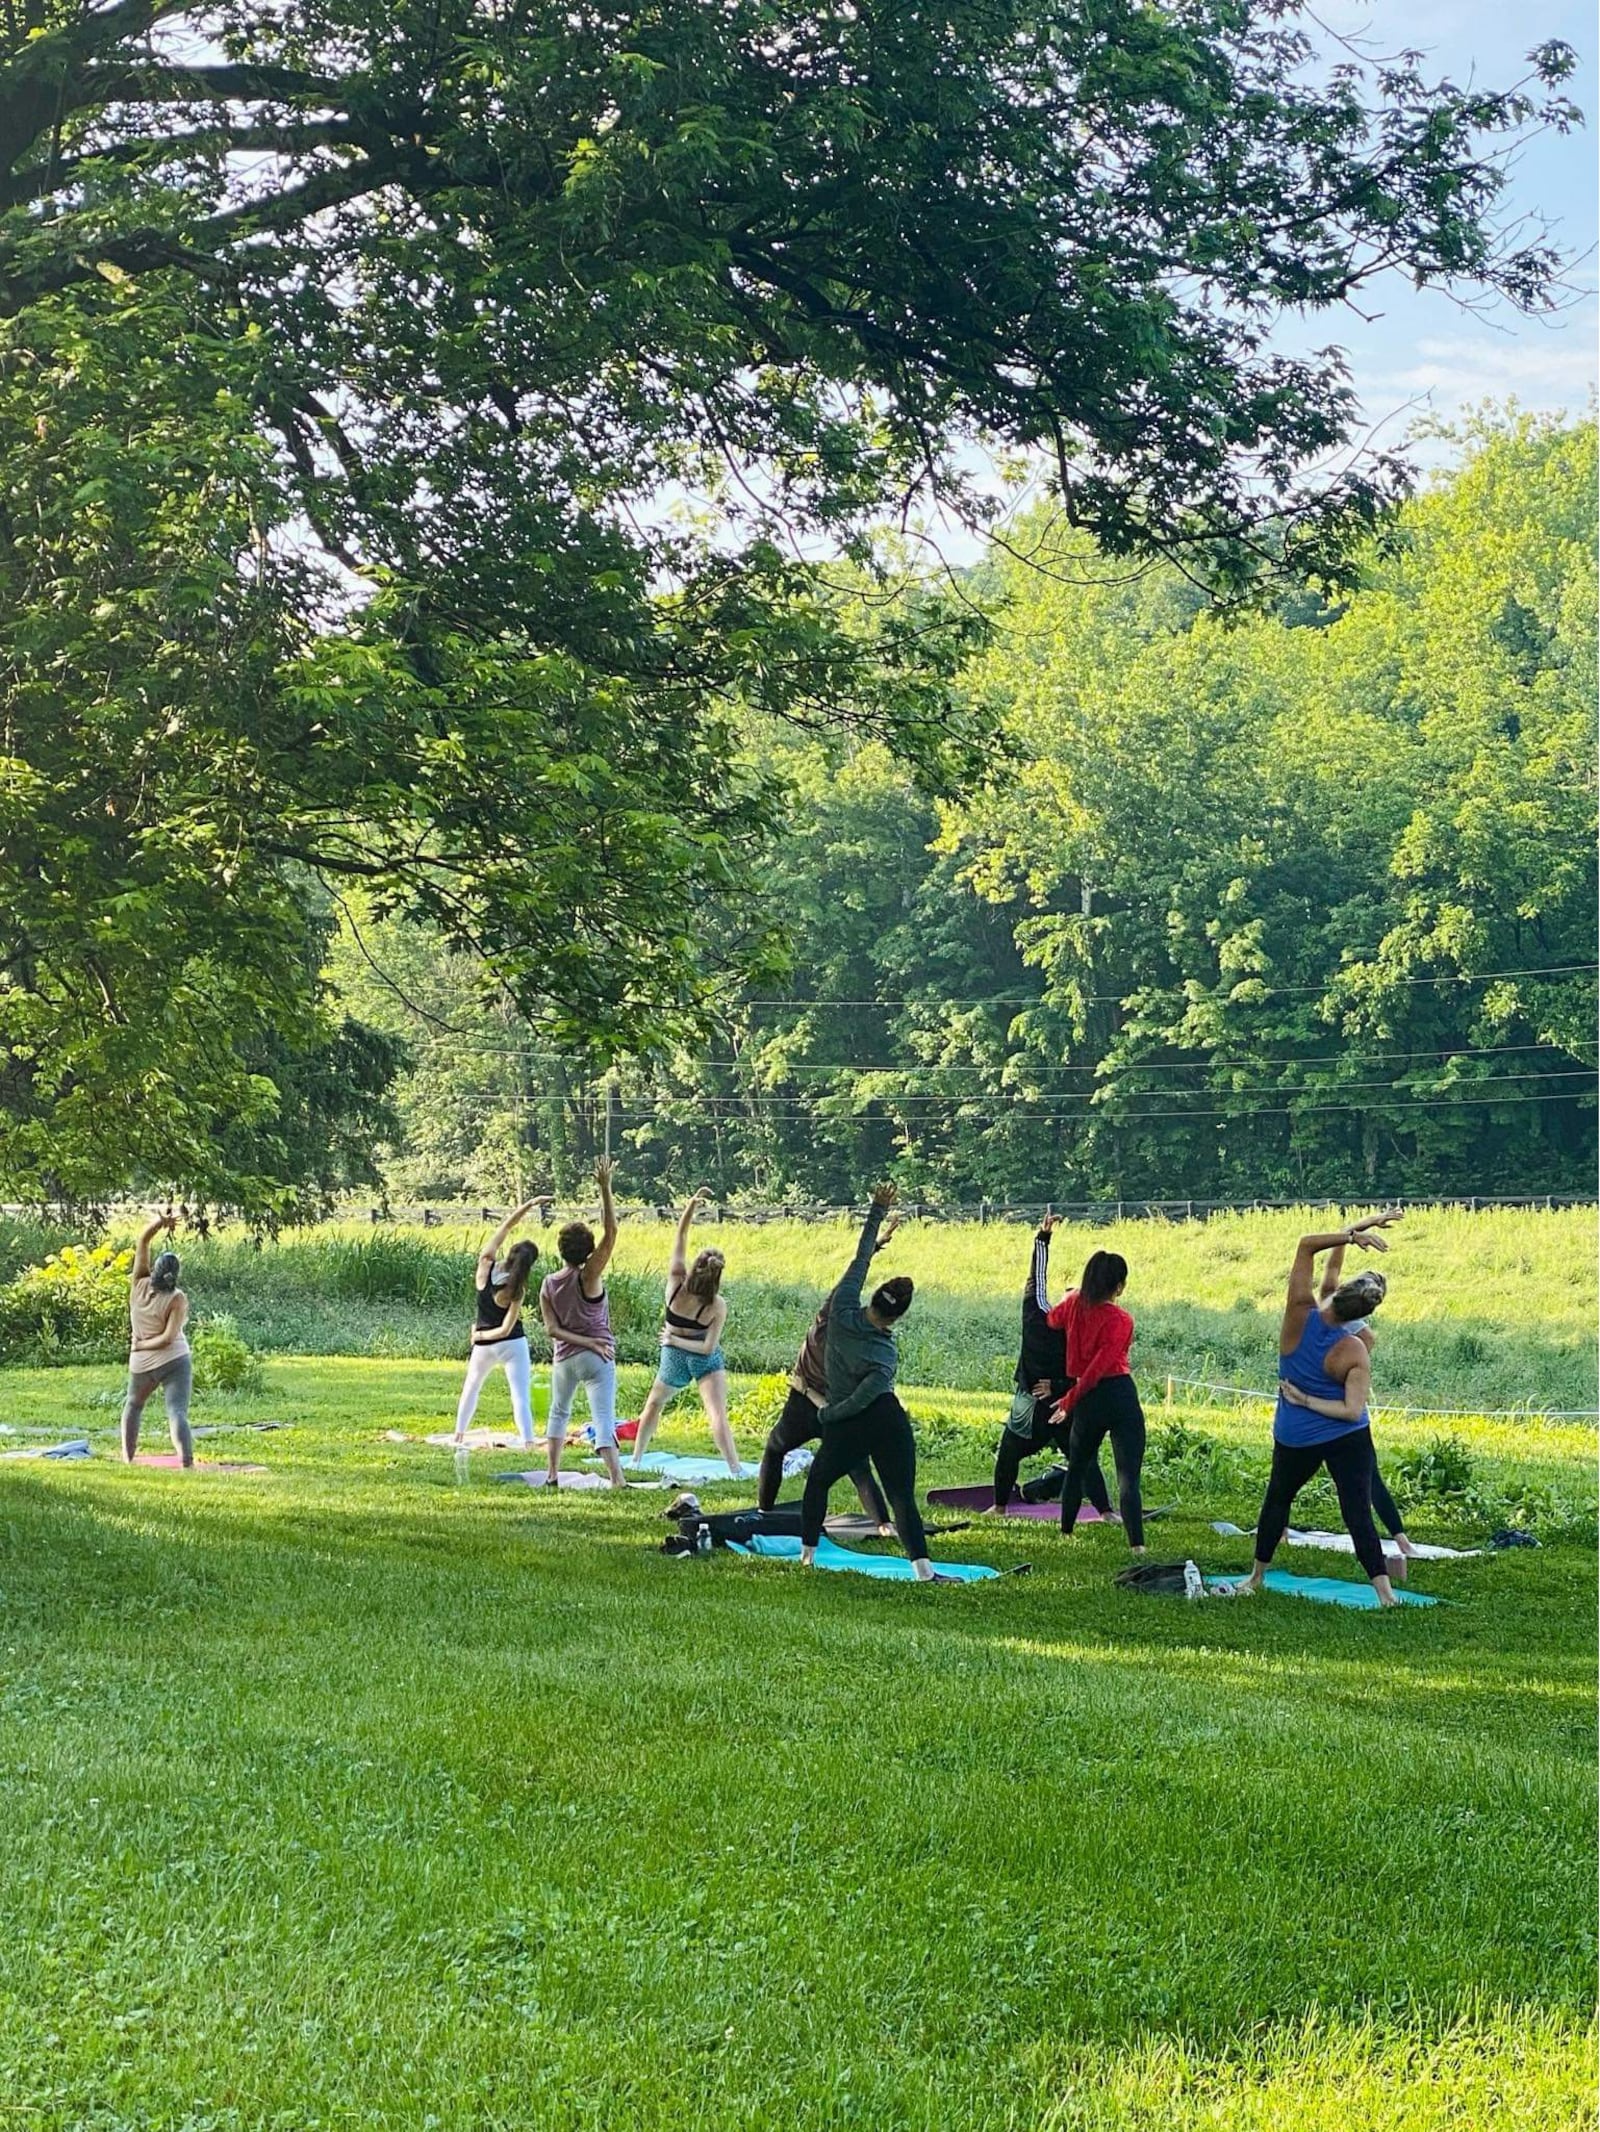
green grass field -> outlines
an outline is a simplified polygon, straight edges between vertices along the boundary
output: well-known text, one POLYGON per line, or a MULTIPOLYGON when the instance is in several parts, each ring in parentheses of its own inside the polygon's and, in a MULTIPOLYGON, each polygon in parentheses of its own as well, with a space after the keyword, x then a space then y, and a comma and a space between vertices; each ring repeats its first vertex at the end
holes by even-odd
MULTIPOLYGON (((1485 1500, 1539 1505, 1554 1545, 1415 1571, 1448 1605, 1375 1618, 1278 1599, 1196 1608, 1119 1591, 1120 1535, 990 1526, 937 1540, 939 1553, 1034 1571, 976 1588, 903 1588, 760 1565, 663 1557, 660 1493, 546 1498, 490 1482, 515 1456, 454 1460, 416 1441, 453 1412, 454 1363, 274 1358, 262 1394, 200 1401, 197 1423, 282 1419, 283 1433, 205 1438, 202 1457, 261 1460, 265 1475, 122 1469, 110 1454, 116 1367, 5 1372, 0 1411, 11 1425, 92 1431, 98 1456, 77 1466, 0 1466, 0 1751, 7 1837, 0 1883, 0 2124, 76 2132, 718 2127, 1364 2132, 1496 2126, 1560 2132, 1594 2121, 1594 1429, 1525 1421, 1452 1423, 1485 1500)), ((1215 1538, 1209 1518, 1251 1519, 1265 1461, 1265 1414, 1162 1406, 1154 1385, 1149 1496, 1182 1509, 1151 1532, 1157 1554, 1241 1567, 1249 1544, 1215 1538)), ((942 1389, 911 1394, 929 1480, 982 1476, 1002 1401, 942 1389)), ((1578 1314, 1540 1267, 1540 1345, 1576 1340, 1578 1314)), ((1416 1535, 1470 1538, 1476 1509, 1422 1496, 1416 1535)), ((1438 1430, 1385 1422, 1385 1466, 1398 1471, 1438 1430)), ((680 1404, 664 1440, 699 1448, 704 1429, 680 1404)), ((747 1442, 766 1392, 737 1386, 747 1442)))

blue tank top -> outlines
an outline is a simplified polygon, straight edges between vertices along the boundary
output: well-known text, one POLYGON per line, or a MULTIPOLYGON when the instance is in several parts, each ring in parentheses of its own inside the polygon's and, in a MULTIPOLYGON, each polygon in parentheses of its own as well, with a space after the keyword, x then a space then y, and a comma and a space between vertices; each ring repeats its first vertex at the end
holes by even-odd
MULTIPOLYGON (((1295 1351, 1279 1357, 1279 1374, 1307 1395, 1336 1402, 1344 1397, 1344 1386, 1326 1374, 1326 1356, 1342 1340, 1349 1337, 1349 1327, 1340 1324, 1328 1325, 1318 1308, 1312 1309, 1295 1351)), ((1306 1447, 1327 1443, 1367 1425, 1370 1418, 1365 1407, 1357 1419, 1334 1419, 1286 1402, 1280 1392, 1274 1418, 1274 1439, 1286 1445, 1306 1447)))

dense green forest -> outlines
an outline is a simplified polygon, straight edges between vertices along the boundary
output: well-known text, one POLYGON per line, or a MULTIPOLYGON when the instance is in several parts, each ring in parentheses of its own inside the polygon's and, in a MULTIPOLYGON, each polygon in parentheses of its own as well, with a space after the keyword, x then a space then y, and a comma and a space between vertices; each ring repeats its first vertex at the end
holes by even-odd
POLYGON ((1242 1197, 1366 1193, 1587 1191, 1594 1170, 1595 429, 1501 412, 1456 439, 1456 462, 1363 554, 1358 587, 1339 601, 1299 592, 1245 618, 1220 614, 1178 570, 1118 571, 1040 512, 1001 560, 962 581, 996 626, 961 687, 999 722, 1006 746, 996 771, 952 801, 928 801, 883 745, 827 746, 756 729, 750 741, 783 760, 793 799, 755 900, 685 915, 700 927, 782 926, 790 964, 782 981, 729 998, 713 1055, 672 1051, 598 1075, 507 1010, 483 1009, 477 970, 411 927, 348 921, 333 956, 338 992, 355 1014, 409 1047, 386 1178, 398 1197, 507 1199, 526 1186, 574 1189, 608 1124, 630 1193, 661 1198, 703 1179, 730 1196, 846 1200, 879 1169, 932 1198, 1242 1197))
POLYGON ((1390 276, 1526 315, 1562 302, 1570 263, 1508 187, 1526 141, 1575 126, 1573 50, 1547 38, 1502 87, 1323 31, 1307 0, 1022 0, 954 9, 763 0, 636 10, 450 0, 42 0, 0 15, 0 1197, 81 1208, 168 1190, 278 1228, 359 1187, 502 1194, 583 1174, 605 1101, 635 1189, 843 1195, 885 1165, 928 1194, 1315 1190, 1567 1184, 1588 1165, 1579 1045, 1591 1024, 1569 965, 1590 960, 1591 500, 1585 435, 1507 426, 1449 489, 1412 506, 1415 451, 1375 446, 1337 338, 1390 276), (959 528, 967 569, 941 568, 932 528, 959 528))

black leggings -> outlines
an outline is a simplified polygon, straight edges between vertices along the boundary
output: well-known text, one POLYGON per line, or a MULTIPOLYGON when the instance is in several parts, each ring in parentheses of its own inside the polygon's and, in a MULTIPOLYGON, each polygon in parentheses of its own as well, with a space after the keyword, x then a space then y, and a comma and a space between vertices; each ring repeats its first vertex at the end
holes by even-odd
MULTIPOLYGON (((783 1460, 788 1453, 823 1436, 817 1410, 805 1394, 791 1387, 784 1409, 768 1437, 761 1457, 758 1481, 758 1508, 770 1512, 777 1502, 783 1478, 783 1460)), ((849 1469, 865 1514, 877 1524, 889 1523, 889 1511, 865 1458, 849 1469)))
POLYGON ((835 1482, 870 1459, 885 1492, 897 1534, 913 1562, 928 1556, 924 1525, 915 1500, 916 1446, 910 1420, 897 1398, 888 1392, 845 1421, 822 1428, 820 1447, 807 1475, 802 1504, 802 1542, 809 1547, 815 1546, 822 1536, 829 1495, 835 1482))
MULTIPOLYGON (((1055 1398, 1035 1401, 1028 1435, 1022 1435, 1007 1426, 1002 1432, 996 1451, 994 1478, 995 1508, 1004 1510, 1014 1495, 1021 1461, 1052 1448, 1067 1450, 1069 1442, 1069 1426, 1054 1419, 1055 1398)), ((1084 1475, 1084 1489, 1092 1506, 1103 1515, 1109 1511, 1110 1500, 1097 1455, 1089 1464, 1084 1475)))
POLYGON ((1301 1446, 1274 1441, 1271 1471, 1257 1527, 1254 1558, 1261 1564, 1270 1563, 1288 1525, 1293 1502, 1300 1489, 1325 1465, 1337 1491, 1341 1517, 1355 1545, 1356 1556, 1370 1579, 1388 1574, 1385 1557, 1373 1518, 1373 1479, 1376 1459, 1370 1427, 1364 1426, 1321 1444, 1301 1446))
POLYGON ((1373 1511, 1392 1537, 1399 1538, 1404 1530, 1404 1520, 1379 1470, 1374 1446, 1371 1469, 1371 1496, 1373 1511))
POLYGON ((1144 1539, 1140 1476, 1146 1441, 1146 1421, 1133 1378, 1123 1375, 1100 1380, 1079 1400, 1073 1412, 1068 1457, 1068 1471, 1061 1500, 1061 1522, 1064 1533, 1073 1533, 1090 1469, 1096 1464, 1101 1443, 1110 1436, 1118 1485, 1119 1508, 1129 1547, 1141 1547, 1144 1539))

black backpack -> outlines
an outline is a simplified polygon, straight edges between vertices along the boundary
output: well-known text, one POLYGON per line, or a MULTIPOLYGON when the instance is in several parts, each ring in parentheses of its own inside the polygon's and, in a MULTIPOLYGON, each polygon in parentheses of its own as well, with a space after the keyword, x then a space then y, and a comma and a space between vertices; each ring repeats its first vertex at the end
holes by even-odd
POLYGON ((1125 1588, 1161 1594, 1183 1595, 1186 1588, 1186 1563, 1180 1562, 1175 1564, 1140 1562, 1117 1573, 1114 1583, 1125 1588))

